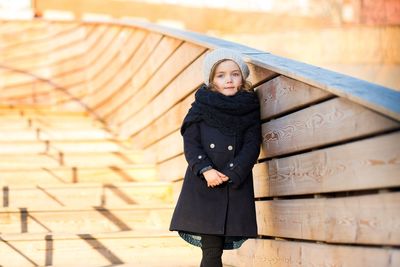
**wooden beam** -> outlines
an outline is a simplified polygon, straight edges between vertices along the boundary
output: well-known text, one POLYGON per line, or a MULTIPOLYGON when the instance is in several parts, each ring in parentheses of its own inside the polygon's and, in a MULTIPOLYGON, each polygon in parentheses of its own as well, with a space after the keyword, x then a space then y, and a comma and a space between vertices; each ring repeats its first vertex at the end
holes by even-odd
POLYGON ((400 193, 386 193, 349 197, 304 199, 256 201, 258 234, 268 236, 312 240, 339 243, 389 245, 400 246, 400 235, 398 210, 400 210, 400 193))
POLYGON ((255 165, 253 170, 255 195, 258 198, 264 197, 283 196, 301 194, 313 194, 353 190, 359 190, 394 187, 400 187, 400 163, 398 160, 400 148, 400 132, 396 132, 391 134, 328 148, 284 158, 275 159, 255 165))
POLYGON ((382 132, 395 129, 400 127, 400 123, 374 112, 348 100, 340 98, 336 98, 310 107, 266 123, 262 124, 263 148, 268 157, 273 157, 328 145, 382 132))
POLYGON ((280 240, 250 239, 244 243, 240 249, 236 250, 224 250, 223 259, 224 264, 240 267, 302 267, 306 266, 357 267, 393 267, 400 266, 400 250, 397 248, 380 248, 357 246, 334 245, 309 242, 287 241, 280 240))

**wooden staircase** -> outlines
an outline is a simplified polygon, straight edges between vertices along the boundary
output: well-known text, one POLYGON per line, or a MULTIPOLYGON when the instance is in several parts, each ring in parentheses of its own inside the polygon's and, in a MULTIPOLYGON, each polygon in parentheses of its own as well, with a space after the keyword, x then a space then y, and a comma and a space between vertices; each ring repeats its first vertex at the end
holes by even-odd
POLYGON ((180 266, 197 266, 200 258, 200 250, 190 247, 175 234, 167 231, 173 208, 172 186, 170 182, 157 181, 156 169, 151 157, 142 151, 133 150, 127 141, 118 139, 98 121, 92 119, 84 112, 57 111, 47 108, 38 108, 3 106, 0 110, 0 180, 2 205, 0 209, 0 266, 180 266))

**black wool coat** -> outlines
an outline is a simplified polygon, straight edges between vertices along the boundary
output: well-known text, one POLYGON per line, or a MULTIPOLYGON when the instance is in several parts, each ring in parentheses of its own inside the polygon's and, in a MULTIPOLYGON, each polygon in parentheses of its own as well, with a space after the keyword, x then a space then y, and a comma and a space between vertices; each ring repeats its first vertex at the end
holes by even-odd
POLYGON ((261 139, 260 123, 251 126, 241 135, 225 135, 217 129, 207 125, 203 120, 192 124, 183 132, 184 146, 184 152, 188 165, 184 179, 183 186, 171 220, 170 230, 201 234, 206 234, 242 237, 253 237, 257 236, 257 230, 252 173, 252 169, 259 155, 261 139), (198 173, 201 169, 209 165, 228 176, 231 180, 213 188, 207 186, 207 181, 198 173))

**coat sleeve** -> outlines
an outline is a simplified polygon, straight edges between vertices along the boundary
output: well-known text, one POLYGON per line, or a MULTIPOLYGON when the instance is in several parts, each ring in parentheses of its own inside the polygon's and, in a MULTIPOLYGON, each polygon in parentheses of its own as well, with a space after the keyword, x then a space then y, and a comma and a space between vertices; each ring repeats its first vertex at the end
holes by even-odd
POLYGON ((230 178, 230 182, 233 188, 238 188, 245 180, 251 172, 253 167, 256 162, 260 152, 261 136, 261 126, 259 122, 257 124, 247 129, 244 135, 244 140, 243 145, 241 149, 234 158, 222 171, 222 172, 230 178))
POLYGON ((204 150, 201 143, 201 135, 199 125, 198 123, 193 123, 186 128, 183 134, 184 146, 184 151, 185 157, 189 165, 189 167, 195 175, 199 175, 200 170, 208 166, 213 166, 210 160, 204 150))

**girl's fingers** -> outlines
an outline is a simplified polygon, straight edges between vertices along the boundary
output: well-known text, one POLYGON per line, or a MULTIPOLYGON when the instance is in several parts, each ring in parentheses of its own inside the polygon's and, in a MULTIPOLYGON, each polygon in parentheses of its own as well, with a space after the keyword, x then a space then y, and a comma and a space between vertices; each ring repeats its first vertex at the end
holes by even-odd
POLYGON ((218 176, 221 177, 226 177, 226 175, 218 171, 217 172, 218 176))

